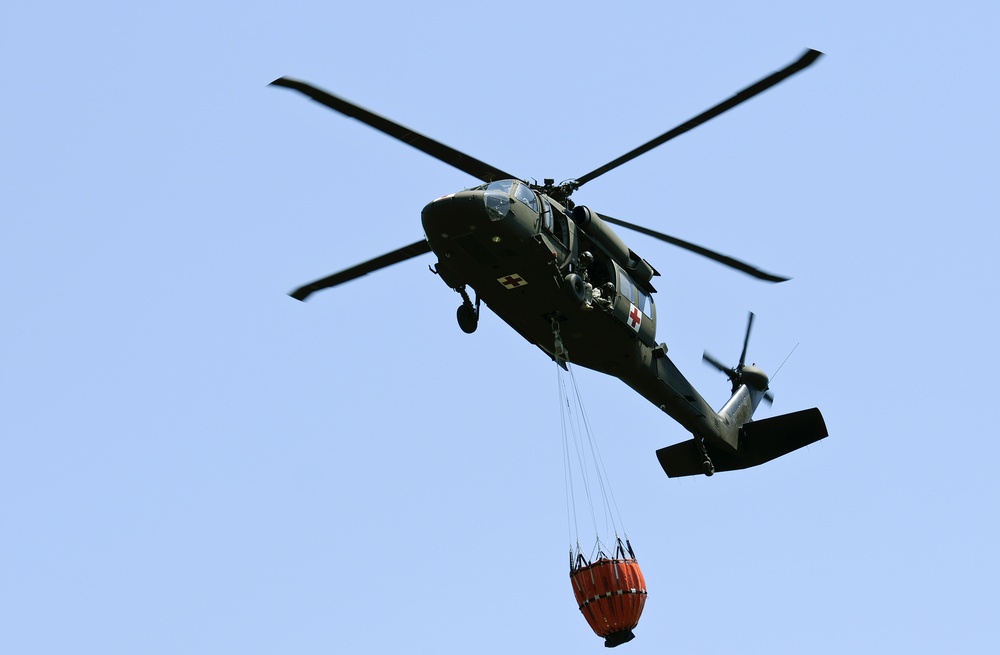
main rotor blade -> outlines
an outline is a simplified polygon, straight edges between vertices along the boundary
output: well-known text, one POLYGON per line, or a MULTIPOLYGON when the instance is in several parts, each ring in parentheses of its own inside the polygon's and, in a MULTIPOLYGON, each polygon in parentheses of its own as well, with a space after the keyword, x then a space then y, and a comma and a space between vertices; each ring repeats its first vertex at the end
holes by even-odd
POLYGON ((790 279, 762 271, 747 263, 683 240, 631 223, 602 214, 598 214, 604 221, 636 231, 703 256, 762 280, 776 283, 786 281, 790 279))
POLYGON ((432 251, 429 244, 425 239, 399 249, 303 286, 290 293, 293 298, 303 301, 314 292, 341 284, 375 271, 432 251))
POLYGON ((576 188, 674 138, 704 123, 772 87, 815 62, 823 53, 810 48, 797 60, 785 68, 775 72, 682 124, 607 164, 575 180, 573 184, 576 188))
POLYGON ((269 84, 295 90, 332 109, 362 122, 372 127, 485 182, 490 182, 501 179, 518 179, 517 177, 414 131, 352 103, 302 81, 283 77, 273 81, 269 84))

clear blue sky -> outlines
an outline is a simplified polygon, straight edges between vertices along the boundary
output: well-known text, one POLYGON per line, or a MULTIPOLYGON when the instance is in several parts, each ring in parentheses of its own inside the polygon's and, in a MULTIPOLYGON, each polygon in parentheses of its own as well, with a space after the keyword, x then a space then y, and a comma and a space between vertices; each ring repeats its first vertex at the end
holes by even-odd
POLYGON ((0 129, 0 651, 7 653, 604 653, 574 604, 566 569, 566 524, 554 365, 489 312, 471 337, 454 323, 459 297, 428 272, 429 255, 298 303, 285 293, 308 281, 421 238, 419 211, 427 201, 476 183, 470 177, 268 82, 284 74, 305 79, 522 177, 574 178, 622 154, 796 58, 808 46, 828 53, 813 68, 709 124, 588 184, 574 200, 794 277, 782 286, 760 283, 642 236, 622 233, 628 244, 660 270, 657 332, 678 365, 716 408, 729 396, 726 379, 700 362, 703 349, 736 361, 748 309, 758 313, 749 358, 770 372, 800 343, 772 385, 777 401, 762 416, 820 406, 831 437, 763 468, 705 478, 668 480, 653 451, 687 437, 680 427, 618 381, 581 369, 576 375, 651 596, 628 653, 997 653, 997 335, 999 89, 995 62, 998 9, 989 2, 689 3, 412 3, 62 2, 7 0, 0 8, 2 107, 0 129))

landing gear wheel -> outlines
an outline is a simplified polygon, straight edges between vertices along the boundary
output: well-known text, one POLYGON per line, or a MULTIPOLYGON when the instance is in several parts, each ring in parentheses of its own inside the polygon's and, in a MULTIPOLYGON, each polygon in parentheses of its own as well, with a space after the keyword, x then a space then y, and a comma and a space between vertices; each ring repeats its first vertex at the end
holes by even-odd
POLYGON ((457 309, 457 319, 460 327, 463 331, 468 334, 475 332, 478 326, 480 300, 477 293, 476 303, 473 305, 464 285, 455 289, 463 297, 463 304, 457 309))
POLYGON ((575 273, 569 273, 564 278, 566 292, 572 300, 581 303, 586 302, 586 284, 581 276, 575 273))
POLYGON ((465 333, 470 334, 474 333, 478 326, 478 316, 474 307, 470 304, 463 304, 457 308, 457 319, 460 327, 465 333))

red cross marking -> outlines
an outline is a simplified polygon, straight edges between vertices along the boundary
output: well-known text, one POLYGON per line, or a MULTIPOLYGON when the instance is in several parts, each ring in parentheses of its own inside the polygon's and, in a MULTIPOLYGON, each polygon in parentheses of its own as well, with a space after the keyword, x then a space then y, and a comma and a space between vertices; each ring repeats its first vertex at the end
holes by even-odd
POLYGON ((630 325, 634 330, 638 331, 639 327, 641 323, 641 315, 637 307, 631 304, 631 310, 629 316, 629 321, 630 325))
POLYGON ((516 275, 509 275, 499 280, 503 285, 509 288, 516 288, 526 283, 520 276, 515 274, 516 275))

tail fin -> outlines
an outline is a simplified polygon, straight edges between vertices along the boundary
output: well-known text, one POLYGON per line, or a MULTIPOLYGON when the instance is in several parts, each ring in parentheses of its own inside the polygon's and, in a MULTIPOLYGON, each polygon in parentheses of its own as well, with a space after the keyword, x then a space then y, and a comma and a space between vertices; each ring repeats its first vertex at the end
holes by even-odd
MULTIPOLYGON (((822 414, 817 407, 788 414, 746 423, 740 429, 739 447, 736 453, 711 446, 707 441, 705 446, 717 472, 743 469, 762 464, 829 436, 822 414)), ((657 456, 668 477, 678 477, 705 473, 700 446, 693 439, 657 450, 657 456)))

